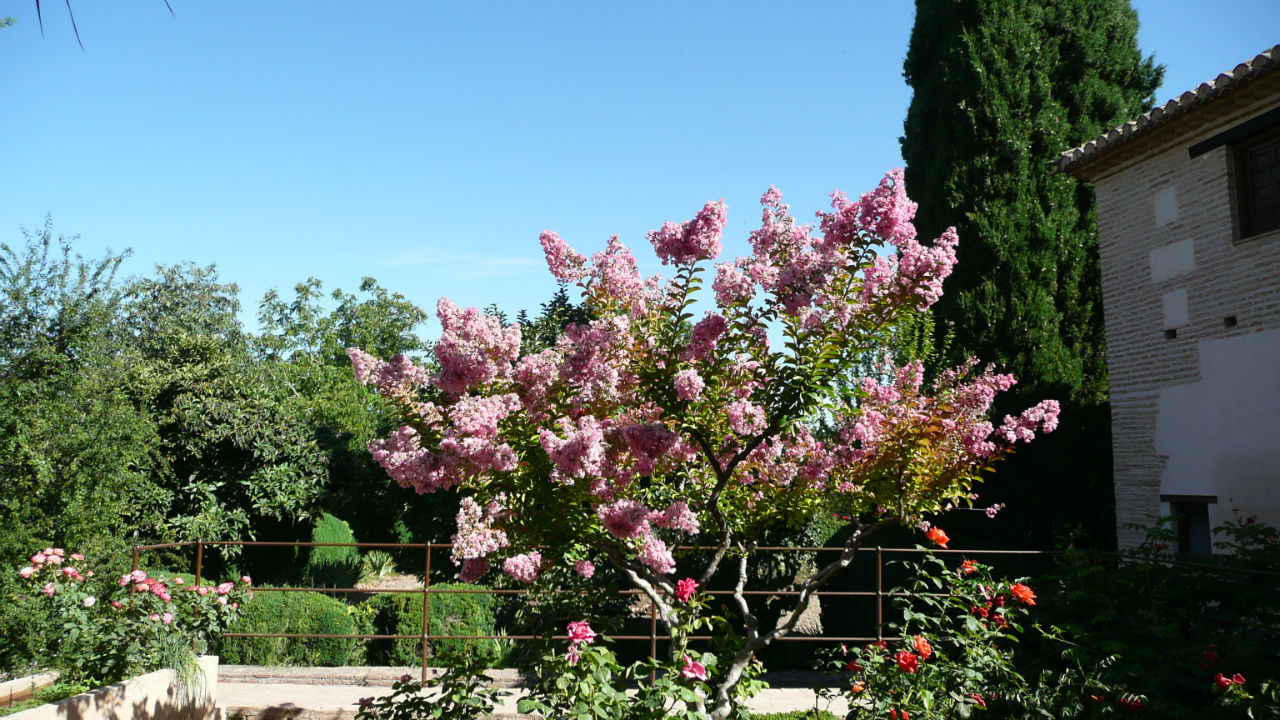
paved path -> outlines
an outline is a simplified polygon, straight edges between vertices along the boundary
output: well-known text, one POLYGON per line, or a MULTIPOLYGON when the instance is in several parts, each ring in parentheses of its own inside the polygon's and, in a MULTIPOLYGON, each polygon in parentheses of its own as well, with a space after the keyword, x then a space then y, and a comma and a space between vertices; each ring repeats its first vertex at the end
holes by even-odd
MULTIPOLYGON (((217 704, 226 710, 228 718, 242 717, 246 720, 345 720, 354 717, 360 698, 390 694, 391 688, 383 684, 383 673, 354 677, 355 681, 370 684, 307 684, 308 677, 279 677, 288 674, 278 671, 258 673, 261 677, 232 672, 225 673, 228 677, 220 678, 217 690, 217 704)), ((747 703, 754 712, 777 712, 809 709, 815 706, 815 693, 810 688, 769 688, 747 703)), ((496 710, 494 718, 524 718, 516 712, 516 703, 522 690, 509 688, 510 693, 496 710)), ((828 707, 824 701, 817 705, 842 717, 849 711, 843 703, 828 707)), ((510 684, 502 677, 497 684, 510 684)), ((399 671, 387 668, 392 673, 399 671)))

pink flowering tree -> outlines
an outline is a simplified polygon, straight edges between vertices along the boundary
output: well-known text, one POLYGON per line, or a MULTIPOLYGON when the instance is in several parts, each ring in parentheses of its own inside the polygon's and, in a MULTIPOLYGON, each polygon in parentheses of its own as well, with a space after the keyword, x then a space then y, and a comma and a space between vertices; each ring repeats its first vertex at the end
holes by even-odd
POLYGON ((886 367, 850 386, 843 375, 861 359, 883 347, 898 322, 935 302, 955 262, 956 235, 951 229, 929 244, 918 241, 900 170, 855 202, 837 191, 814 225, 795 222, 775 188, 762 195, 763 223, 750 234, 751 255, 708 267, 719 256, 727 208, 710 202, 686 223, 667 222, 648 236, 659 259, 674 270, 671 279, 641 277, 631 251, 614 236, 603 250, 586 258, 549 230, 540 235, 550 271, 559 282, 578 285, 592 321, 569 326, 554 348, 519 358, 520 328, 442 299, 437 308, 443 331, 435 350, 440 370, 432 375, 400 357, 381 360, 351 349, 356 376, 402 407, 405 425, 389 437, 369 444, 374 456, 397 482, 420 492, 462 491, 453 556, 464 580, 477 580, 496 566, 520 582, 533 583, 553 564, 568 564, 589 575, 591 562, 564 554, 567 548, 588 548, 596 560, 611 562, 650 599, 672 638, 673 668, 688 666, 678 610, 684 607, 678 546, 695 543, 713 548, 696 563, 698 587, 727 574, 742 630, 731 657, 721 657, 708 678, 691 678, 707 716, 724 719, 735 705, 735 688, 757 652, 789 633, 818 590, 849 564, 867 538, 889 524, 923 525, 925 517, 968 502, 981 471, 1013 445, 1056 426, 1057 404, 1049 400, 995 426, 986 417, 993 398, 1015 380, 969 363, 925 384, 920 363, 886 367), (743 592, 760 531, 833 513, 850 516, 853 527, 838 559, 819 567, 801 583, 791 612, 773 627, 761 626, 753 597, 743 592), (710 273, 714 307, 697 316, 691 308, 710 273), (810 431, 817 417, 836 430, 824 442, 810 431))

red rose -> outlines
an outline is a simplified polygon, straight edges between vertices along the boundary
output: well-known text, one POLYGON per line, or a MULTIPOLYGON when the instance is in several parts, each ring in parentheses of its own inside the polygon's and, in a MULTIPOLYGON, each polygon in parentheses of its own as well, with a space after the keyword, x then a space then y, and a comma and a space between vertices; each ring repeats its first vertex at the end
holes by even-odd
POLYGON ((914 654, 905 650, 895 654, 895 659, 901 671, 912 674, 917 671, 919 663, 919 658, 914 654))

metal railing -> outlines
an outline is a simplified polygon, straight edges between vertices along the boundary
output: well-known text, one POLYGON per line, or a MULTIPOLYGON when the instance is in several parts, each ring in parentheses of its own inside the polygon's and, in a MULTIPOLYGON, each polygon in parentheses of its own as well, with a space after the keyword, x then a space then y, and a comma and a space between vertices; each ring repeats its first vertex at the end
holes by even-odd
MULTIPOLYGON (((452 594, 523 595, 531 593, 528 589, 431 587, 432 551, 452 549, 452 543, 334 543, 291 541, 196 541, 133 546, 133 570, 139 569, 142 551, 195 547, 195 582, 202 583, 205 549, 212 547, 344 547, 424 551, 423 586, 418 588, 298 587, 254 586, 254 592, 314 592, 340 594, 418 594, 422 596, 423 617, 420 634, 348 634, 225 632, 221 636, 302 639, 420 640, 422 653, 421 680, 427 682, 431 640, 543 640, 545 635, 521 634, 432 634, 430 627, 431 596, 452 594)), ((885 641, 885 600, 914 594, 884 588, 885 555, 931 553, 935 555, 1052 557, 1064 555, 1064 551, 975 549, 920 549, 875 546, 859 548, 857 553, 875 556, 874 590, 821 590, 812 594, 818 598, 873 598, 875 610, 875 636, 850 636, 815 634, 788 634, 777 642, 825 642, 836 643, 885 641)), ((1166 565, 1280 577, 1276 572, 1159 558, 1138 557, 1121 553, 1090 551, 1087 556, 1115 558, 1119 561, 1153 562, 1166 565)), ((610 639, 622 641, 648 641, 650 658, 658 658, 658 642, 669 638, 659 634, 657 607, 648 601, 649 632, 645 634, 610 634, 610 639)), ((843 552, 843 547, 784 546, 762 546, 754 549, 763 552, 843 552)), ((743 590, 745 596, 799 596, 800 590, 743 590)), ((734 590, 703 590, 711 596, 732 596, 734 590)), ((623 596, 643 596, 641 589, 618 590, 623 596)), ((680 546, 677 550, 715 550, 704 546, 680 546)), ((688 640, 710 640, 710 635, 690 635, 688 640)))

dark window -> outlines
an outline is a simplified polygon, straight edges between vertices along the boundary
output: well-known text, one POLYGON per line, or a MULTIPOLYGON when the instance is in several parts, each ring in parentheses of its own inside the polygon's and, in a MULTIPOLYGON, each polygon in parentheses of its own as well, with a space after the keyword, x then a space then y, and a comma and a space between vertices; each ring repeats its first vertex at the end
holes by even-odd
POLYGON ((1216 496, 1164 495, 1161 500, 1169 503, 1174 518, 1178 552, 1192 554, 1212 554, 1212 543, 1208 509, 1208 505, 1217 501, 1216 496))
POLYGON ((1235 163, 1240 232, 1242 238, 1280 229, 1280 132, 1274 130, 1242 142, 1236 152, 1235 163))

